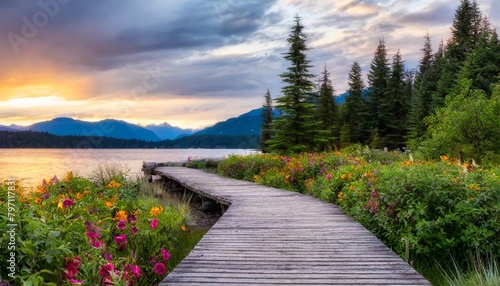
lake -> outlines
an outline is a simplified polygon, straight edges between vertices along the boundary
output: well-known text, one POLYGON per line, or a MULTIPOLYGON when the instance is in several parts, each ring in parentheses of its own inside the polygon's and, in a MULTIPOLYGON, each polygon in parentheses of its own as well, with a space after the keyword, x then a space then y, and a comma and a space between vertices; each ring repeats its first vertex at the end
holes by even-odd
POLYGON ((11 177, 13 177, 20 181, 23 186, 28 187, 34 187, 40 183, 44 178, 50 178, 55 175, 59 178, 63 178, 65 174, 69 171, 82 176, 91 176, 96 168, 99 164, 108 164, 119 165, 122 169, 127 170, 129 175, 137 175, 142 174, 141 170, 143 161, 156 162, 181 161, 186 161, 190 157, 220 157, 235 154, 247 155, 256 152, 252 150, 234 149, 0 149, 0 180, 3 181, 11 177))

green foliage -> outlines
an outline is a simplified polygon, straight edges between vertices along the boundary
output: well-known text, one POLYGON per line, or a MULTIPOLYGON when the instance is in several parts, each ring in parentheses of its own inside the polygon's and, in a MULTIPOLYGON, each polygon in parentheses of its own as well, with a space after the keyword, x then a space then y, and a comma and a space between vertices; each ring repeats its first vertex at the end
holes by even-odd
MULTIPOLYGON (((348 125, 350 137, 349 142, 354 142, 365 143, 369 137, 369 130, 366 122, 367 112, 366 107, 367 109, 366 103, 363 97, 363 92, 365 88, 362 77, 362 71, 360 65, 355 61, 352 65, 349 75, 349 84, 348 95, 345 102, 345 113, 344 120, 348 125)), ((344 134, 348 133, 344 129, 344 134)))
POLYGON ((301 154, 286 157, 268 154, 261 154, 246 156, 233 156, 219 164, 219 173, 230 177, 247 180, 270 186, 308 194, 336 204, 366 227, 387 245, 409 261, 446 261, 451 255, 457 258, 461 263, 465 261, 469 252, 476 251, 482 255, 491 254, 495 259, 500 256, 500 217, 498 213, 500 206, 500 181, 495 170, 482 169, 470 164, 456 164, 443 155, 442 162, 418 161, 399 153, 374 151, 358 145, 354 145, 337 153, 301 154))
POLYGON ((471 88, 472 81, 463 79, 454 92, 448 96, 445 107, 437 110, 435 114, 425 119, 429 125, 428 134, 428 138, 422 142, 419 150, 428 158, 437 158, 442 155, 446 155, 452 157, 468 161, 473 160, 480 162, 498 163, 500 158, 500 146, 498 143, 500 139, 500 89, 498 86, 490 99, 487 99, 483 91, 471 88))
POLYGON ((271 130, 272 122, 272 116, 273 108, 272 99, 269 91, 268 89, 265 95, 265 103, 263 106, 263 111, 262 116, 263 122, 261 131, 260 142, 260 147, 262 152, 265 153, 268 151, 268 143, 267 143, 272 137, 272 128, 271 130))
POLYGON ((338 115, 337 108, 334 101, 334 89, 329 77, 330 75, 325 65, 321 80, 319 91, 317 109, 317 120, 319 121, 321 130, 319 131, 317 140, 319 145, 318 149, 323 150, 332 149, 333 142, 337 142, 338 138, 338 115))
POLYGON ((306 45, 306 36, 303 32, 303 27, 298 16, 295 19, 295 23, 287 40, 289 44, 289 50, 284 57, 290 64, 286 72, 280 75, 285 85, 282 90, 283 95, 276 99, 276 107, 282 112, 281 116, 274 120, 273 127, 274 136, 269 142, 269 150, 284 153, 290 153, 301 152, 313 148, 317 145, 316 143, 318 131, 320 129, 319 124, 314 118, 315 105, 312 101, 312 93, 314 85, 311 79, 315 76, 309 73, 310 62, 306 57, 306 52, 308 49, 306 45))
MULTIPOLYGON (((5 231, 0 237, 0 256, 8 257, 13 250, 16 255, 15 278, 4 276, 8 261, 1 259, 0 264, 1 269, 0 280, 16 285, 71 285, 80 281, 85 285, 100 285, 106 278, 115 285, 151 285, 160 282, 165 275, 160 275, 155 272, 151 260, 173 267, 162 254, 162 250, 169 251, 180 245, 180 241, 176 238, 184 234, 181 229, 185 219, 184 213, 168 205, 162 205, 155 199, 143 195, 138 191, 144 189, 136 181, 127 181, 123 172, 107 167, 102 167, 96 172, 95 181, 69 174, 61 181, 55 179, 45 181, 34 190, 26 190, 17 185, 15 205, 18 207, 15 213, 16 233, 15 249, 9 249, 10 236, 5 231), (140 276, 133 275, 132 268, 136 266, 140 268, 140 276), (114 271, 109 272, 103 270, 106 265, 113 265, 114 271), (157 226, 152 226, 153 220, 157 220, 157 226)), ((8 197, 6 185, 0 185, 0 200, 4 206, 8 197)), ((6 213, 2 213, 0 223, 1 229, 6 229, 8 220, 6 213)))

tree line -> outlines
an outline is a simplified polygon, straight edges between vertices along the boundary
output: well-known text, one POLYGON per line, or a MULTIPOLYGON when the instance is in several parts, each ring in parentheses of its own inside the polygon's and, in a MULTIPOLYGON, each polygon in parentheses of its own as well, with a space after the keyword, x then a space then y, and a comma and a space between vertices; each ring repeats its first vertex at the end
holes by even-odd
POLYGON ((319 84, 314 83, 316 76, 310 73, 311 63, 307 58, 308 49, 300 16, 296 17, 288 39, 289 49, 284 58, 291 64, 280 76, 285 85, 282 89, 282 95, 272 101, 268 90, 265 96, 262 131, 260 145, 264 152, 288 153, 327 150, 359 143, 375 148, 400 149, 406 147, 424 152, 427 156, 434 156, 438 153, 477 160, 485 156, 500 158, 500 144, 494 144, 500 140, 500 44, 497 32, 480 10, 476 1, 461 0, 455 14, 451 29, 451 38, 445 43, 441 43, 437 51, 433 51, 430 36, 425 35, 418 68, 411 70, 406 69, 402 55, 398 50, 391 58, 388 54, 385 40, 381 38, 376 49, 367 75, 368 81, 365 85, 361 66, 357 61, 353 62, 348 77, 348 94, 344 104, 336 106, 333 99, 335 93, 326 64, 319 78, 319 84), (274 107, 280 110, 280 115, 274 118, 270 115, 274 107), (460 102, 469 104, 466 110, 460 102))
POLYGON ((254 149, 258 148, 259 142, 259 136, 255 135, 230 136, 228 135, 196 135, 179 138, 175 140, 167 140, 155 142, 133 139, 120 139, 107 137, 87 136, 58 136, 44 132, 22 131, 0 131, 0 148, 93 148, 97 149, 104 148, 147 148, 151 149, 158 148, 216 148, 239 149, 254 149))

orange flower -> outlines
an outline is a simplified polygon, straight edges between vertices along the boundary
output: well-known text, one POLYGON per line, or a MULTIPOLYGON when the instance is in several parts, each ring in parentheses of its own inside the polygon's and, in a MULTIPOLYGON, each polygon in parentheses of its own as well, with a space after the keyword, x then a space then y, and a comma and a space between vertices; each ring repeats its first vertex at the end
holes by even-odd
POLYGON ((186 228, 183 224, 181 227, 181 231, 185 232, 186 230, 186 228))
POLYGON ((121 184, 120 183, 115 181, 116 180, 112 180, 107 186, 109 188, 117 188, 121 186, 121 184))
POLYGON ((351 185, 349 188, 352 192, 353 191, 355 190, 354 186, 351 185))
POLYGON ((117 221, 121 220, 126 221, 127 219, 127 212, 123 210, 118 211, 115 215, 115 218, 112 220, 119 220, 117 221))
POLYGON ((113 202, 109 201, 106 201, 105 204, 106 207, 111 208, 113 206, 113 202))
POLYGON ((346 175, 344 174, 342 174, 341 177, 342 180, 346 179, 346 175))
POLYGON ((83 194, 79 192, 76 194, 76 198, 79 200, 83 198, 83 194))
POLYGON ((159 207, 152 207, 151 211, 150 212, 151 215, 153 216, 157 216, 163 211, 163 207, 161 206, 157 206, 159 207))
POLYGON ((441 157, 440 155, 440 159, 444 162, 447 162, 449 159, 447 156, 443 155, 441 157))
POLYGON ((41 198, 37 197, 35 201, 36 204, 41 204, 43 200, 41 198))
POLYGON ((72 171, 69 171, 66 175, 63 180, 64 182, 68 182, 72 180, 73 179, 73 175, 72 171))
POLYGON ((338 194, 338 198, 341 199, 343 195, 343 192, 341 192, 338 194))

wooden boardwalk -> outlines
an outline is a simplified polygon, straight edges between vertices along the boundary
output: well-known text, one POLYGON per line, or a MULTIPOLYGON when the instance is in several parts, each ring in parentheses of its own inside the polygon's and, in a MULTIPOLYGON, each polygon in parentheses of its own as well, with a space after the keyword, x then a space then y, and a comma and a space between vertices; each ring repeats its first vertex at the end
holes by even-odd
POLYGON ((430 283, 362 226, 344 213, 336 206, 302 194, 267 187, 249 182, 221 177, 198 170, 178 167, 162 167, 154 169, 155 173, 173 180, 193 191, 230 206, 223 216, 208 232, 186 258, 164 279, 160 285, 412 285, 430 285, 430 283))

